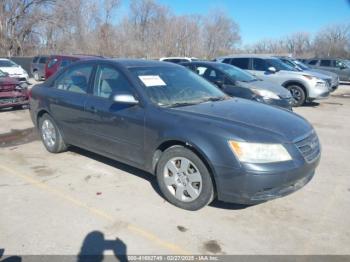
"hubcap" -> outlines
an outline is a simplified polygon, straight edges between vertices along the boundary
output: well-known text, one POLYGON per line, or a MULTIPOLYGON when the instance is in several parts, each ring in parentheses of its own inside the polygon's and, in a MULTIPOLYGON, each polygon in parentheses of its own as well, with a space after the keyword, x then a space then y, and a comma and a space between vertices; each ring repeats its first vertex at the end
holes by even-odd
POLYGON ((186 158, 182 157, 178 157, 169 160, 165 166, 163 176, 164 174, 164 181, 170 193, 177 199, 184 202, 189 202, 197 199, 201 192, 202 188, 202 178, 200 173, 197 167, 191 161, 186 158))
POLYGON ((52 147, 55 145, 56 141, 56 132, 54 127, 51 121, 47 119, 43 121, 41 129, 42 133, 43 139, 45 143, 48 147, 52 147))

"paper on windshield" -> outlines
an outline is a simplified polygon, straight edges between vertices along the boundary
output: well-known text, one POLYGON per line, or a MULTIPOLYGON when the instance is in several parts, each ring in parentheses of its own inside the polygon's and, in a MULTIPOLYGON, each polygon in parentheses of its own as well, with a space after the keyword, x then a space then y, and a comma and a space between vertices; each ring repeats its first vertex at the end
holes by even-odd
POLYGON ((143 76, 138 76, 139 78, 143 83, 146 87, 161 86, 166 86, 166 83, 162 80, 160 76, 156 75, 141 75, 143 76))

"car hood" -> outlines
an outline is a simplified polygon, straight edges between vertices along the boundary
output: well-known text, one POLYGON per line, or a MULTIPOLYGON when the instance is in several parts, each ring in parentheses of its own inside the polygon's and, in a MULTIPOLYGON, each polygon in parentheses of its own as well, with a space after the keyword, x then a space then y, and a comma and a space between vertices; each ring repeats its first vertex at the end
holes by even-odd
POLYGON ((239 82, 239 86, 247 88, 253 88, 257 89, 266 90, 270 91, 278 95, 282 98, 291 98, 291 93, 285 88, 279 85, 268 81, 262 80, 256 80, 258 81, 248 82, 239 82))
POLYGON ((318 78, 325 80, 330 80, 333 78, 330 75, 322 73, 318 71, 310 70, 306 70, 303 72, 306 72, 311 75, 318 78))
POLYGON ((0 67, 0 70, 9 74, 10 75, 20 75, 26 73, 23 68, 19 67, 0 67))
POLYGON ((237 98, 234 98, 222 101, 202 103, 196 105, 174 108, 173 112, 187 115, 186 120, 194 121, 194 126, 201 126, 195 122, 196 118, 200 118, 208 124, 221 128, 223 132, 228 131, 242 140, 250 141, 269 142, 277 140, 284 143, 290 143, 307 134, 312 131, 312 127, 305 119, 298 115, 289 111, 262 104, 244 99, 237 98), (188 114, 192 115, 193 119, 188 119, 188 114))
POLYGON ((338 77, 339 76, 335 73, 334 73, 327 71, 319 69, 310 69, 306 71, 309 72, 314 72, 319 73, 323 75, 325 75, 332 78, 333 79, 337 79, 338 77))

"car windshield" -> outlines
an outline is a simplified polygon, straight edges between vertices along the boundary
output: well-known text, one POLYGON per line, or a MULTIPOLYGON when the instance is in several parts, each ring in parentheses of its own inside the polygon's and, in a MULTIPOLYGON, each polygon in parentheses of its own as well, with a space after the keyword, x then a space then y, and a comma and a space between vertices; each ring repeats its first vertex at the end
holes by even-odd
POLYGON ((17 67, 18 65, 13 62, 9 60, 0 60, 0 67, 17 67))
POLYGON ((235 80, 237 81, 246 82, 250 82, 257 81, 257 78, 245 71, 234 66, 222 63, 218 63, 218 64, 214 66, 223 71, 235 80))
POLYGON ((148 96, 153 103, 163 107, 171 107, 191 105, 209 101, 222 100, 229 98, 215 86, 196 74, 186 68, 168 67, 140 67, 138 68, 130 68, 131 73, 137 78, 144 87, 148 96))
POLYGON ((297 71, 297 70, 290 66, 284 63, 278 59, 266 59, 266 61, 271 65, 269 66, 275 67, 277 71, 283 70, 290 71, 297 71))
POLYGON ((310 69, 307 65, 302 62, 297 60, 293 60, 294 63, 303 70, 309 70, 310 69))

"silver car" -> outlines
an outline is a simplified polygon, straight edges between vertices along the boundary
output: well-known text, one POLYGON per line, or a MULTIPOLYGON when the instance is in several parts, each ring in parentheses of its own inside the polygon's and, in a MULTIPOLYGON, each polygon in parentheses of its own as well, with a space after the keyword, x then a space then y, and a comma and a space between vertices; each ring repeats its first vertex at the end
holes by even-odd
POLYGON ((317 69, 319 69, 336 73, 339 77, 341 82, 342 81, 349 82, 350 80, 350 65, 347 60, 342 59, 338 59, 327 58, 323 59, 315 59, 307 60, 306 63, 311 67, 317 69))
POLYGON ((302 62, 296 59, 287 57, 276 57, 278 58, 283 62, 290 66, 294 67, 296 70, 301 71, 307 72, 311 74, 316 77, 318 77, 326 81, 331 88, 330 91, 332 92, 336 90, 338 88, 339 84, 339 76, 335 73, 319 69, 315 69, 308 66, 302 62))
POLYGON ((248 71, 259 78, 260 78, 274 82, 288 89, 291 93, 293 97, 293 106, 301 106, 307 101, 312 101, 316 99, 323 99, 328 97, 330 93, 330 86, 326 81, 307 72, 299 71, 290 66, 287 65, 278 59, 270 56, 256 55, 249 54, 247 55, 239 55, 217 58, 216 60, 220 62, 231 64, 240 68, 248 71))

